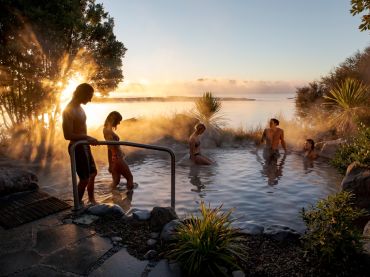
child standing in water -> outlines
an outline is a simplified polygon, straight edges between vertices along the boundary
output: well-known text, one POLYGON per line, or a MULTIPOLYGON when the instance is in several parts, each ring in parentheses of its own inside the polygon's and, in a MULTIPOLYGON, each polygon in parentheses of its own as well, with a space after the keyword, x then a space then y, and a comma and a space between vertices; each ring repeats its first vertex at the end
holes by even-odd
MULTIPOLYGON (((133 176, 129 167, 124 158, 124 154, 119 145, 109 145, 108 150, 109 170, 112 175, 113 182, 112 183, 112 188, 114 188, 119 184, 121 175, 125 177, 127 181, 127 189, 130 190, 134 189, 133 176)), ((120 113, 116 111, 112 111, 107 117, 105 121, 104 126, 103 132, 105 140, 116 141, 120 140, 119 136, 113 131, 117 129, 117 125, 121 123, 122 117, 120 113)))
POLYGON ((195 164, 202 165, 209 165, 213 163, 210 159, 201 154, 200 149, 200 137, 204 132, 206 129, 205 125, 201 123, 197 123, 195 127, 195 130, 191 136, 190 135, 189 142, 190 158, 195 164))

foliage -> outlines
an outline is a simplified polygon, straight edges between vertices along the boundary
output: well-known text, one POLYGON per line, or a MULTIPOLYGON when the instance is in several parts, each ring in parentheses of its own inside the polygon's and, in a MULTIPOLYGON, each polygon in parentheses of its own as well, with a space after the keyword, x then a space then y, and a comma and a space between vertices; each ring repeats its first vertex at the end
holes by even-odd
POLYGON ((87 76, 85 81, 91 83, 103 93, 115 88, 122 79, 121 60, 126 50, 121 42, 117 41, 113 33, 114 21, 104 10, 102 4, 96 4, 94 0, 72 0, 68 1, 48 0, 29 1, 21 0, 0 0, 0 74, 1 78, 0 87, 0 111, 7 128, 12 128, 16 125, 28 122, 31 127, 34 122, 53 122, 60 112, 59 102, 60 92, 67 83, 68 79, 84 70, 93 67, 87 76))
POLYGON ((208 127, 213 127, 217 129, 224 123, 224 116, 219 114, 221 110, 222 106, 222 102, 217 98, 213 96, 211 92, 205 92, 202 97, 196 100, 195 103, 195 116, 199 121, 203 123, 208 127))
POLYGON ((96 4, 94 0, 71 0, 67 1, 49 0, 37 0, 33 1, 19 0, 0 0, 0 115, 3 122, 2 131, 8 131, 13 135, 19 130, 29 132, 24 143, 32 146, 36 153, 34 160, 39 162, 47 157, 51 158, 54 146, 56 125, 61 111, 61 93, 69 84, 75 88, 80 82, 89 82, 104 95, 115 88, 122 79, 122 59, 126 50, 121 42, 117 41, 113 31, 114 24, 113 20, 104 10, 102 4, 96 4), (72 84, 72 79, 78 79, 72 84))
POLYGON ((348 165, 355 161, 362 163, 360 164, 370 165, 370 127, 366 127, 366 126, 360 122, 357 135, 350 141, 340 146, 331 162, 335 167, 339 169, 340 172, 345 173, 346 169, 347 169, 348 165))
POLYGON ((360 81, 351 78, 347 78, 342 82, 335 87, 326 95, 323 97, 328 101, 324 104, 334 107, 334 111, 332 115, 332 118, 337 128, 341 131, 351 132, 355 129, 358 116, 366 112, 366 106, 368 99, 370 96, 369 91, 369 87, 360 81))
POLYGON ((295 102, 297 112, 298 116, 303 117, 307 117, 311 112, 313 104, 320 101, 324 95, 324 91, 321 83, 320 83, 316 81, 310 83, 306 86, 301 87, 297 88, 295 102))
MULTIPOLYGON (((367 73, 370 72, 370 47, 366 47, 362 52, 357 52, 335 68, 325 76, 324 76, 318 81, 311 83, 307 86, 297 88, 296 93, 296 102, 295 100, 298 116, 305 117, 318 112, 326 114, 331 112, 330 107, 318 105, 324 101, 324 96, 329 95, 329 92, 343 82, 348 78, 356 79, 357 80, 368 86, 370 85, 370 75, 367 73), (320 110, 316 108, 320 106, 320 110)), ((366 104, 370 105, 370 99, 368 99, 366 104)))
POLYGON ((352 15, 356 15, 365 12, 367 12, 367 14, 362 15, 362 22, 359 27, 359 28, 361 31, 370 30, 370 0, 351 0, 351 13, 352 15))
POLYGON ((214 209, 207 208, 202 201, 200 207, 201 217, 195 217, 193 214, 190 219, 185 221, 177 230, 177 241, 170 245, 170 249, 167 254, 169 258, 177 261, 189 276, 198 276, 202 275, 211 276, 218 276, 227 275, 222 268, 239 268, 238 264, 238 260, 242 261, 246 261, 246 253, 242 243, 245 239, 238 229, 231 227, 232 220, 230 219, 231 211, 225 212, 221 212, 222 206, 214 209))
POLYGON ((306 211, 303 207, 301 215, 307 227, 307 230, 303 238, 305 245, 305 249, 319 259, 320 263, 333 265, 348 261, 353 254, 360 253, 362 249, 363 240, 362 233, 354 224, 355 220, 364 215, 364 211, 351 206, 353 198, 353 194, 349 192, 343 191, 334 195, 330 195, 327 199, 319 200, 315 207, 311 206, 306 211))

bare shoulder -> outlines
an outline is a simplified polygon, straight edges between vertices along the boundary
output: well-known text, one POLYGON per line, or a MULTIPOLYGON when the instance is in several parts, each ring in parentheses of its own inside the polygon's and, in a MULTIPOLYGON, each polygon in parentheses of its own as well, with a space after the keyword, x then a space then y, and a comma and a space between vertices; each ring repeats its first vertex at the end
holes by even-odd
POLYGON ((111 138, 114 133, 112 130, 104 127, 103 130, 103 134, 105 138, 111 138))
POLYGON ((65 108, 63 111, 63 116, 68 116, 70 117, 74 115, 76 108, 77 107, 74 107, 70 102, 65 108))

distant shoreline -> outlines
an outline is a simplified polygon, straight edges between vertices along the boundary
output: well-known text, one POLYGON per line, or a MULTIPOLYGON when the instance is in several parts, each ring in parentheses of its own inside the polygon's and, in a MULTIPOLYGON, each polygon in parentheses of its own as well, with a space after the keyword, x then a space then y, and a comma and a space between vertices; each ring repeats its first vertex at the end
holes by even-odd
MULTIPOLYGON (((202 97, 198 97, 176 96, 169 96, 167 97, 123 97, 117 98, 99 97, 95 97, 93 98, 93 102, 103 103, 110 102, 177 102, 181 101, 182 102, 187 101, 192 102, 196 100, 201 98, 202 97)), ((247 98, 225 97, 219 97, 217 98, 221 101, 256 101, 256 99, 251 98, 247 98)))

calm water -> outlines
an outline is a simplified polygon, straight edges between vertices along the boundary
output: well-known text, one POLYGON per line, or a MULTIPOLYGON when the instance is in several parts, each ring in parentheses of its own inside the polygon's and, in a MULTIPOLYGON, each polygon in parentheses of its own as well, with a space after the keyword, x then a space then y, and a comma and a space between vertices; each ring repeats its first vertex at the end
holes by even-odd
MULTIPOLYGON (((277 163, 268 164, 262 156, 262 150, 256 151, 254 147, 203 149, 217 164, 210 166, 194 166, 189 161, 186 146, 179 146, 176 151, 176 211, 181 216, 198 211, 199 204, 202 200, 214 207, 223 204, 224 209, 235 208, 233 215, 237 218, 239 227, 249 223, 253 223, 265 226, 276 224, 284 225, 300 231, 305 228, 299 216, 301 208, 337 191, 342 177, 325 162, 316 161, 312 164, 306 164, 301 156, 295 153, 280 157, 277 163)), ((155 206, 170 206, 170 164, 169 157, 146 151, 127 158, 135 180, 139 185, 130 196, 123 191, 110 189, 111 177, 107 169, 107 163, 104 151, 102 160, 96 159, 99 169, 95 189, 96 198, 100 202, 117 203, 127 210, 134 208, 151 210, 155 206)), ((294 102, 286 98, 280 99, 272 98, 260 99, 256 101, 224 101, 222 111, 229 120, 229 127, 251 127, 259 124, 264 125, 269 117, 283 114, 288 120, 294 116, 294 102)), ((144 116, 165 115, 187 112, 195 105, 191 102, 122 102, 120 103, 90 103, 84 107, 87 114, 89 128, 101 126, 108 113, 113 110, 121 112, 125 118, 144 116)), ((51 172, 41 172, 40 183, 44 190, 63 199, 72 201, 72 194, 69 162, 64 162, 51 172)))
MULTIPOLYGON (((266 98, 261 98, 256 101, 223 101, 221 112, 227 120, 227 125, 234 128, 243 127, 254 127, 260 124, 264 126, 269 118, 282 115, 287 119, 293 118, 295 109, 294 104, 294 100, 290 100, 286 98, 275 99, 271 97, 266 98)), ((90 103, 84 107, 87 115, 87 123, 88 127, 97 127, 103 125, 105 119, 110 112, 115 110, 120 112, 125 119, 144 116, 149 117, 157 115, 171 115, 175 113, 182 113, 191 111, 194 107, 194 102, 120 102, 116 103, 90 103)))
MULTIPOLYGON (((268 165, 262 156, 262 150, 255 151, 253 147, 244 148, 212 149, 205 151, 217 164, 212 166, 194 166, 189 162, 186 149, 177 153, 176 180, 176 210, 179 215, 184 215, 196 212, 202 200, 214 207, 224 203, 224 209, 235 208, 233 215, 237 218, 240 227, 247 223, 253 223, 266 226, 278 223, 303 232, 304 226, 299 216, 300 209, 317 200, 337 191, 342 177, 332 168, 324 162, 316 161, 312 164, 306 164, 301 156, 295 153, 280 157, 277 163, 268 165)), ((109 186, 111 179, 105 162, 98 162, 99 172, 96 181, 96 195, 99 202, 114 203, 121 205, 125 210, 134 208, 151 210, 155 206, 170 206, 170 161, 168 157, 148 152, 144 152, 128 159, 135 181, 139 184, 132 197, 128 197, 124 191, 115 190, 112 192, 109 186)), ((66 165, 50 175, 41 177, 45 190, 65 199, 72 199, 72 195, 69 169, 66 165)))

